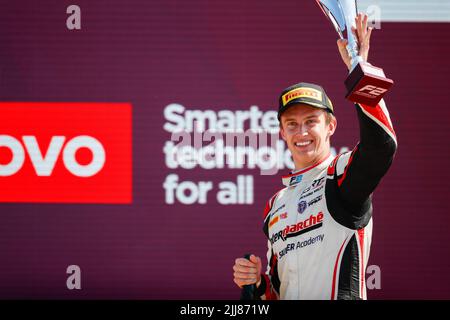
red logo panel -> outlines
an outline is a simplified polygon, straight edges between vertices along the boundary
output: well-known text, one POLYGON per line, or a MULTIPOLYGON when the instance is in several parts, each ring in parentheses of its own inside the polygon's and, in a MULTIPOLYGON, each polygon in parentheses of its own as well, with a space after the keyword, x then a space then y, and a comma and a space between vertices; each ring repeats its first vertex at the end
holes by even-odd
POLYGON ((127 103, 108 103, 2 102, 0 106, 0 188, 0 202, 100 203, 132 203, 132 105, 127 103))

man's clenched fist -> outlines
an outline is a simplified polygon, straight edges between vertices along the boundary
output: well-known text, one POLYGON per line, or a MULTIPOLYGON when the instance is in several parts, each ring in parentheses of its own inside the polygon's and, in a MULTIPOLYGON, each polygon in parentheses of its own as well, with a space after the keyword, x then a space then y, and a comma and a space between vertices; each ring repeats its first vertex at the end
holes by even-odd
POLYGON ((250 257, 250 260, 243 258, 237 258, 233 267, 234 273, 234 282, 241 288, 245 285, 257 284, 255 286, 259 287, 261 280, 261 272, 262 266, 260 258, 252 254, 250 257))

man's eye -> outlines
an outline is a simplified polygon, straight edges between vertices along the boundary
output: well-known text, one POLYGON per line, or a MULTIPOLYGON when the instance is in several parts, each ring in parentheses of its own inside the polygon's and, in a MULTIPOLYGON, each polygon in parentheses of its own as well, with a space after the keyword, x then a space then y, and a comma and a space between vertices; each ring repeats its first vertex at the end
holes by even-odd
POLYGON ((309 125, 315 123, 315 120, 311 119, 310 119, 306 121, 306 124, 309 125))
POLYGON ((289 122, 288 121, 287 126, 291 127, 295 127, 296 125, 296 123, 294 122, 289 122))

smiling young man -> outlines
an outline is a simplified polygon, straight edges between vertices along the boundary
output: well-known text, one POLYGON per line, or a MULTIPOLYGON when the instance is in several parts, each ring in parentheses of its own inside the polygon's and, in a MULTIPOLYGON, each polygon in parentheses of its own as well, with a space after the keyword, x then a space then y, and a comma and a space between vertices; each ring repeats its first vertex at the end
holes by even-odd
POLYGON ((329 156, 330 150, 330 138, 333 134, 335 130, 337 122, 333 114, 333 109, 330 101, 321 87, 313 84, 305 83, 300 83, 285 89, 280 98, 280 108, 278 113, 278 117, 280 121, 280 130, 282 138, 286 141, 288 147, 292 155, 296 169, 301 169, 320 162, 329 156))
MULTIPOLYGON (((278 117, 281 135, 286 142, 295 163, 295 172, 282 178, 285 187, 274 195, 267 203, 264 214, 264 232, 268 238, 267 273, 261 274, 261 259, 253 255, 249 259, 237 258, 234 265, 234 282, 240 287, 251 284, 257 284, 255 299, 366 299, 365 273, 370 251, 372 228, 372 193, 391 165, 397 146, 396 138, 388 112, 382 100, 376 107, 355 104, 360 128, 360 141, 352 151, 333 157, 330 153, 330 139, 335 131, 337 122, 333 114, 333 106, 322 87, 308 83, 299 83, 284 90, 280 96, 278 117)), ((367 15, 357 15, 355 32, 359 41, 359 54, 367 61, 371 29, 367 29, 367 15)), ((340 40, 337 44, 344 62, 350 70, 350 59, 347 54, 345 40, 340 40)))

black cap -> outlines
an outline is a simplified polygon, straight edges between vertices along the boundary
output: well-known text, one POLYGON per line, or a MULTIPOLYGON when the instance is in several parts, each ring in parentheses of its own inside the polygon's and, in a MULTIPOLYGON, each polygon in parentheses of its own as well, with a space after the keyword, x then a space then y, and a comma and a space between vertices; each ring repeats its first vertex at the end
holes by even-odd
POLYGON ((333 114, 333 106, 330 100, 321 86, 314 84, 302 82, 291 86, 285 89, 280 95, 279 100, 278 120, 280 120, 282 113, 287 110, 290 106, 298 104, 306 104, 315 107, 324 109, 329 112, 333 114))

